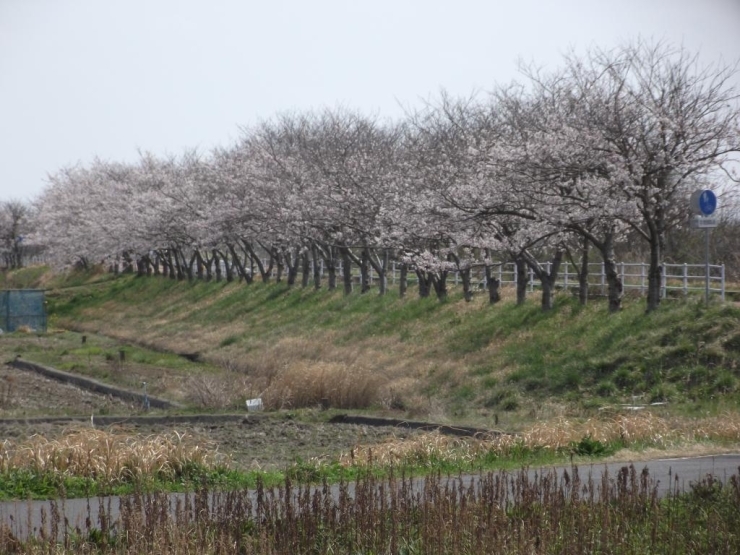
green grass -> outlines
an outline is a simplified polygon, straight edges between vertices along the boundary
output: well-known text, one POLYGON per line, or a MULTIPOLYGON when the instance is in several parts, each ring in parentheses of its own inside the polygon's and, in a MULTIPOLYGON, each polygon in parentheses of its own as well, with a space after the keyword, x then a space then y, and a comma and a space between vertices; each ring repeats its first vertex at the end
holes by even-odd
POLYGON ((23 499, 41 500, 59 498, 82 498, 94 496, 127 495, 136 492, 180 492, 191 491, 203 487, 225 490, 234 490, 246 488, 255 488, 260 480, 268 487, 276 486, 283 482, 286 474, 282 472, 253 471, 246 472, 221 468, 211 470, 193 468, 176 479, 168 480, 152 477, 116 484, 107 484, 92 478, 49 473, 38 474, 26 469, 14 470, 0 474, 0 501, 23 499))
MULTIPOLYGON (((178 352, 199 351, 212 361, 226 356, 251 361, 281 340, 296 337, 336 349, 335 359, 341 359, 342 348, 397 352, 396 365, 414 369, 423 379, 418 394, 434 396, 454 412, 495 407, 505 397, 509 408, 536 406, 545 398, 588 403, 613 403, 637 396, 643 401, 689 403, 726 398, 738 399, 740 388, 740 309, 732 304, 704 306, 699 298, 665 300, 659 310, 646 315, 642 298, 625 298, 623 311, 609 315, 604 300, 594 299, 584 308, 568 295, 557 295, 553 311, 542 312, 536 293, 521 307, 508 300, 489 307, 482 294, 468 305, 454 286, 446 303, 433 298, 419 299, 412 288, 403 300, 392 290, 382 298, 374 292, 345 296, 341 290, 331 291, 282 284, 189 282, 153 277, 98 275, 102 283, 92 281, 96 276, 73 274, 56 280, 48 296, 52 327, 99 326, 105 333, 126 339, 126 359, 190 372, 202 370, 202 366, 190 366, 185 359, 138 349, 134 344, 178 352), (117 315, 117 322, 108 322, 110 313, 117 315)), ((85 358, 98 357, 100 352, 75 350, 64 355, 62 363, 79 369, 85 358)), ((105 356, 117 355, 117 347, 103 346, 105 356)), ((385 367, 377 371, 394 373, 385 367)))
POLYGON ((40 283, 41 278, 49 273, 49 268, 45 266, 31 266, 33 267, 24 268, 10 272, 0 272, 0 289, 26 289, 41 288, 40 283))

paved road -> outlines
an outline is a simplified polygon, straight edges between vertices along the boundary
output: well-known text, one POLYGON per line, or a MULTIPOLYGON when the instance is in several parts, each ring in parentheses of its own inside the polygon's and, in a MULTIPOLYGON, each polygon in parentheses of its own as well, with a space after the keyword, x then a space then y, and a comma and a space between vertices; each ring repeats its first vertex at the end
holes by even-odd
MULTIPOLYGON (((638 476, 646 469, 652 479, 656 481, 657 493, 663 497, 670 491, 688 491, 691 485, 709 474, 724 483, 733 475, 740 475, 740 453, 699 457, 663 459, 643 461, 582 465, 577 469, 582 484, 591 476, 596 484, 601 484, 603 475, 607 473, 608 482, 613 484, 621 471, 633 464, 638 476)), ((56 513, 60 516, 59 522, 66 522, 69 529, 85 529, 85 521, 89 518, 93 528, 100 528, 101 507, 109 523, 118 523, 121 503, 126 500, 116 497, 84 499, 68 499, 63 502, 41 501, 17 501, 0 503, 0 526, 6 523, 17 538, 27 538, 30 534, 38 536, 43 528, 46 537, 53 533, 50 523, 52 515, 56 513)), ((573 467, 562 467, 527 469, 528 478, 532 480, 545 475, 562 479, 566 471, 572 477, 573 467)), ((169 509, 172 513, 178 505, 182 507, 186 502, 186 494, 171 494, 168 500, 169 509)), ((208 504, 212 514, 218 511, 218 498, 212 498, 208 504)), ((463 476, 463 483, 467 485, 480 479, 477 475, 463 476)), ((421 489, 424 484, 424 478, 414 480, 413 487, 421 489)), ((336 500, 340 490, 334 486, 332 492, 336 500)), ((347 492, 353 496, 354 490, 351 484, 347 492)), ((251 492, 252 502, 256 504, 256 494, 251 492)), ((188 502, 193 503, 193 494, 187 497, 188 502)), ((56 530, 60 536, 63 530, 56 530)))

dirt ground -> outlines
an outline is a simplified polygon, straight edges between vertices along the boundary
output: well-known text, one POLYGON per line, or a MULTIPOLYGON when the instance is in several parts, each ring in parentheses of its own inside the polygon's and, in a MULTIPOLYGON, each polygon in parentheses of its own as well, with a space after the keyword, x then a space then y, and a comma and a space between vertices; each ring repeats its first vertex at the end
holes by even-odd
POLYGON ((371 444, 395 438, 409 437, 415 432, 403 429, 347 424, 330 424, 309 418, 308 421, 289 415, 261 415, 258 419, 247 415, 234 421, 213 423, 178 423, 174 425, 163 425, 137 422, 128 419, 127 415, 141 415, 141 409, 118 399, 88 391, 39 376, 30 372, 2 365, 0 369, 0 439, 22 440, 37 433, 51 439, 73 428, 92 425, 87 419, 71 422, 41 422, 35 419, 43 416, 96 415, 122 415, 120 422, 99 428, 143 436, 172 432, 185 433, 191 442, 212 445, 237 468, 246 469, 279 470, 298 460, 330 460, 350 451, 356 444, 371 444))
POLYGON ((41 416, 57 416, 120 413, 130 412, 134 407, 119 399, 90 392, 80 388, 43 377, 27 371, 17 369, 3 364, 0 368, 0 418, 17 418, 41 416))

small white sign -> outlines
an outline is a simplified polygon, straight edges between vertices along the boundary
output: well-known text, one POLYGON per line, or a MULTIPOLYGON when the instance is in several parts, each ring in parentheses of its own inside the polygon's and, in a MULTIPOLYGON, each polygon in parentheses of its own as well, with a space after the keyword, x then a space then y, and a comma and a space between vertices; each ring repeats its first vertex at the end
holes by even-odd
POLYGON ((261 398, 250 399, 246 400, 246 405, 248 412, 263 411, 263 403, 261 398))
POLYGON ((691 221, 691 227, 693 228, 700 229, 713 228, 717 227, 719 222, 719 218, 715 217, 703 216, 694 216, 691 221))

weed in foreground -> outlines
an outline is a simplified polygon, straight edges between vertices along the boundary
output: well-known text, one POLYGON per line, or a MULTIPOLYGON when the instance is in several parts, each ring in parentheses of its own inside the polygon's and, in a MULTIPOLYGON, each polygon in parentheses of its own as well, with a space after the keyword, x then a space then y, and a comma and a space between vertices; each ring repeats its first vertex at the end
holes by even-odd
MULTIPOLYGON (((280 487, 269 489, 260 484, 255 491, 214 492, 202 489, 173 500, 165 494, 135 494, 122 498, 116 507, 101 501, 95 512, 89 505, 79 524, 66 525, 62 504, 53 501, 37 520, 43 523, 30 538, 23 536, 23 526, 4 526, 0 531, 0 550, 4 553, 88 553, 111 554, 123 553, 284 554, 374 553, 475 554, 487 553, 528 554, 563 553, 569 554, 618 553, 630 554, 739 553, 740 537, 735 530, 740 516, 740 480, 736 474, 723 484, 710 476, 686 492, 670 491, 662 498, 655 478, 630 466, 621 468, 616 475, 582 475, 577 466, 565 471, 526 471, 485 473, 474 477, 443 477, 439 474, 419 480, 393 474, 381 479, 367 473, 355 482, 309 486, 286 479, 280 487)), ((28 515, 29 525, 39 515, 28 515)))

